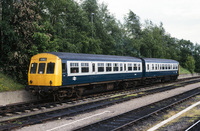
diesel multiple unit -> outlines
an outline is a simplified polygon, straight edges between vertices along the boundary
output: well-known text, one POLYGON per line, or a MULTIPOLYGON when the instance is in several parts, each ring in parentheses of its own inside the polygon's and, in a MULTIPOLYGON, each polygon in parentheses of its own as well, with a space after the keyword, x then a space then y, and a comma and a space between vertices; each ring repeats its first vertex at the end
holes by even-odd
POLYGON ((35 55, 31 59, 30 66, 28 74, 28 86, 26 86, 26 90, 30 90, 36 95, 44 97, 46 96, 53 95, 57 99, 61 99, 65 97, 70 97, 75 94, 75 95, 80 96, 84 90, 92 90, 96 88, 100 89, 105 88, 106 90, 110 90, 114 88, 126 88, 130 86, 135 86, 140 83, 144 84, 151 83, 154 81, 163 81, 176 80, 179 74, 179 63, 174 60, 165 59, 145 58, 141 58, 122 56, 104 55, 84 54, 72 53, 52 52, 47 53, 43 53, 35 55))

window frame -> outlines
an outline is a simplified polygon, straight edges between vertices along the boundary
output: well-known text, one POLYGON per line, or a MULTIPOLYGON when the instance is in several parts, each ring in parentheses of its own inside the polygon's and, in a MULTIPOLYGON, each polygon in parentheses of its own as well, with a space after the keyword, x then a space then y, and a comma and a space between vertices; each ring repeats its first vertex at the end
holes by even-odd
POLYGON ((36 62, 32 63, 31 64, 30 72, 28 73, 32 74, 36 74, 37 73, 38 63, 34 63, 36 62), (34 64, 36 64, 36 69, 35 67, 33 72, 32 69, 33 69, 32 66, 34 64))
POLYGON ((40 62, 42 63, 39 63, 38 69, 37 73, 40 74, 45 74, 46 68, 46 63, 40 62), (44 64, 44 66, 41 71, 40 66, 42 64, 44 64), (39 73, 42 71, 43 69, 43 73, 39 73))
POLYGON ((54 74, 55 72, 55 63, 54 62, 51 62, 47 63, 46 75, 47 74, 54 74), (48 72, 49 64, 54 64, 53 67, 53 72, 48 72))

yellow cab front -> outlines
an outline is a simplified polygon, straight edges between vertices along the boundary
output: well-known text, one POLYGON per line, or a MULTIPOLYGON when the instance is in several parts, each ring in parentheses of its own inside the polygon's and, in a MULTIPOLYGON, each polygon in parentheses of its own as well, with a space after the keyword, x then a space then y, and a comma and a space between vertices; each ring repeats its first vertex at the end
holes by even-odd
POLYGON ((29 86, 42 86, 40 87, 47 86, 61 86, 62 82, 61 65, 61 59, 58 57, 54 55, 47 53, 41 53, 43 54, 39 54, 32 57, 31 60, 28 75, 28 82, 29 86))

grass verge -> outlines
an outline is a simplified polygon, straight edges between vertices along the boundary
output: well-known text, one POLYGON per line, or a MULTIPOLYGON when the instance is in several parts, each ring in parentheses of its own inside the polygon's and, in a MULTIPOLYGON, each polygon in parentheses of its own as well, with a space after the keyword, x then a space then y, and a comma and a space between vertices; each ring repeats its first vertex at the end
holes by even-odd
POLYGON ((24 85, 22 85, 13 80, 11 77, 4 75, 6 74, 0 73, 0 92, 7 91, 12 91, 24 89, 24 85))
POLYGON ((180 67, 180 74, 191 74, 189 71, 181 66, 180 67))

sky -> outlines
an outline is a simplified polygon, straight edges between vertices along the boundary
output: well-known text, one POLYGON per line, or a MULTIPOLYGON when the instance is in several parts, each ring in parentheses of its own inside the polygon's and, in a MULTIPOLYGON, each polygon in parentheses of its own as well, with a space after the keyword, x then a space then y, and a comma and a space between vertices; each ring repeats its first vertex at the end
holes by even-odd
POLYGON ((200 0, 98 0, 98 4, 103 2, 107 5, 110 12, 119 20, 123 23, 123 20, 124 16, 128 14, 129 10, 133 11, 136 15, 140 17, 141 23, 144 23, 145 20, 150 20, 155 24, 160 25, 160 22, 162 22, 165 29, 167 33, 168 33, 173 37, 180 39, 189 40, 195 44, 197 43, 200 44, 200 0))

